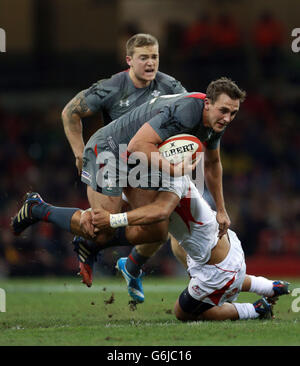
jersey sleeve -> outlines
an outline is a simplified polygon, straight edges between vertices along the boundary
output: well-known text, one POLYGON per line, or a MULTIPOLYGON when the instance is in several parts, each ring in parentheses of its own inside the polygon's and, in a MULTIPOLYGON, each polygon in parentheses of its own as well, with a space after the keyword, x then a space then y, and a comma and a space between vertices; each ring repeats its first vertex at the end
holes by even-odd
POLYGON ((164 94, 179 94, 187 92, 187 91, 178 80, 177 81, 174 77, 159 71, 158 72, 156 78, 157 83, 159 84, 164 91, 164 94))
POLYGON ((87 89, 84 95, 85 97, 85 101, 89 109, 93 112, 97 112, 101 110, 105 104, 106 99, 110 92, 111 91, 106 88, 105 88, 103 84, 103 80, 101 80, 96 83, 94 83, 91 87, 87 89))
POLYGON ((187 91, 178 80, 174 79, 174 81, 172 83, 173 90, 174 94, 178 94, 187 92, 187 91))
POLYGON ((158 191, 171 192, 175 194, 181 199, 187 194, 189 187, 189 181, 187 177, 188 176, 176 177, 172 177, 165 175, 167 174, 162 174, 162 183, 158 191))
POLYGON ((162 107, 158 114, 148 121, 148 122, 160 137, 163 141, 172 136, 183 133, 191 133, 198 125, 202 115, 202 110, 199 104, 192 98, 182 98, 179 102, 162 107))

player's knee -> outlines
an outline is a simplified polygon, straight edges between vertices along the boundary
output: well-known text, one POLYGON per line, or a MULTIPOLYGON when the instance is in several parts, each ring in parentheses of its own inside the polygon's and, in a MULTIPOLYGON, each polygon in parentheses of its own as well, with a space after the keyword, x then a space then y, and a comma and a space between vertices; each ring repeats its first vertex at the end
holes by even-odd
POLYGON ((109 228, 110 229, 104 230, 102 231, 97 234, 96 238, 92 239, 98 244, 101 245, 105 244, 110 240, 113 238, 114 230, 109 228))
POLYGON ((174 312, 175 316, 177 319, 178 320, 184 321, 183 320, 181 314, 182 311, 179 304, 178 299, 177 299, 174 306, 174 312))
POLYGON ((143 226, 144 232, 148 233, 147 236, 148 234, 150 239, 151 237, 151 242, 159 242, 164 243, 167 241, 168 237, 168 223, 162 222, 160 223, 151 225, 143 226))
POLYGON ((168 237, 168 231, 160 228, 158 228, 155 235, 156 235, 156 241, 161 243, 165 243, 167 241, 168 237))
POLYGON ((188 320, 189 320, 188 314, 183 311, 179 303, 179 300, 177 299, 174 306, 174 313, 177 320, 184 322, 188 320))
POLYGON ((168 231, 169 227, 169 223, 168 221, 164 221, 158 224, 157 225, 156 230, 158 230, 160 236, 162 241, 167 241, 169 236, 169 232, 168 231))

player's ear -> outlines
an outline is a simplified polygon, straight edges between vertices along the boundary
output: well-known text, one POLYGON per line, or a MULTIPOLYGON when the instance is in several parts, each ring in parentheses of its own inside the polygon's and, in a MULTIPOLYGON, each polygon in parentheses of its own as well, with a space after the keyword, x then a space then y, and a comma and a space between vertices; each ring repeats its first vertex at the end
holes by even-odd
POLYGON ((126 58, 126 62, 130 67, 131 65, 132 57, 127 55, 126 58))
POLYGON ((210 103, 211 105, 210 99, 206 98, 204 100, 204 107, 207 111, 208 110, 210 103))

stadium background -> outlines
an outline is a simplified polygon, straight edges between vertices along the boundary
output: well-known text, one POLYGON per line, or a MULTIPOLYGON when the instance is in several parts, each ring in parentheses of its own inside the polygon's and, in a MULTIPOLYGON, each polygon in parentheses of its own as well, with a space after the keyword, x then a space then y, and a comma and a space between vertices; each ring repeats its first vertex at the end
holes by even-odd
MULTIPOLYGON (((46 224, 40 224, 21 238, 13 237, 9 229, 10 217, 17 211, 18 203, 25 192, 31 189, 39 191, 45 200, 60 206, 88 208, 84 188, 77 176, 73 155, 64 134, 60 116, 63 106, 79 91, 86 88, 94 82, 126 68, 124 48, 126 40, 135 32, 150 32, 160 41, 160 70, 177 77, 189 91, 204 91, 211 80, 223 76, 230 76, 249 94, 239 114, 224 135, 221 148, 224 171, 224 194, 233 229, 237 231, 243 245, 249 272, 267 275, 300 275, 300 158, 299 107, 300 54, 292 51, 292 30, 299 27, 300 3, 296 0, 283 3, 278 0, 269 1, 223 0, 206 1, 138 0, 0 0, 0 27, 6 31, 6 53, 0 53, 0 276, 71 275, 77 271, 76 259, 70 243, 73 236, 46 224)), ((164 247, 145 267, 153 275, 182 275, 183 270, 173 257, 168 247, 164 247)), ((128 253, 129 249, 116 247, 105 252, 97 269, 101 275, 113 275, 115 259, 128 253)), ((97 129, 97 117, 83 122, 86 138, 97 129)))

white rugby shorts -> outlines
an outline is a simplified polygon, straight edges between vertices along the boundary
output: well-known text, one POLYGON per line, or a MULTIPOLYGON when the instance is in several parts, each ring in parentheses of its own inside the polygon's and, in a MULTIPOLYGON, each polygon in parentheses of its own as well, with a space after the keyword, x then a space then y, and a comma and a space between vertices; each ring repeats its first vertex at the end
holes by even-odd
POLYGON ((225 259, 221 262, 215 265, 199 264, 196 263, 187 255, 188 267, 188 271, 191 277, 188 287, 188 291, 191 296, 197 300, 208 303, 214 306, 220 306, 225 302, 232 302, 236 300, 241 289, 246 273, 246 266, 243 252, 240 241, 234 232, 228 229, 228 233, 230 244, 230 249, 225 259))

